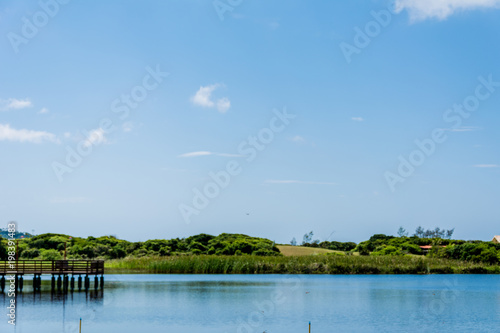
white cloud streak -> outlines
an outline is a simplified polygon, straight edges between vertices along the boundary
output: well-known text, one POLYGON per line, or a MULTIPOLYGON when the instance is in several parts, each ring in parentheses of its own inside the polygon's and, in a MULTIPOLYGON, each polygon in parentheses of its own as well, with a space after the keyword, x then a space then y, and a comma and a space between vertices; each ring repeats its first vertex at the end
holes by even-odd
POLYGON ((474 165, 474 167, 481 168, 500 168, 500 165, 492 164, 477 164, 479 165, 474 165))
POLYGON ((430 18, 434 18, 439 20, 443 20, 455 13, 460 11, 471 10, 482 8, 500 8, 500 0, 396 0, 395 5, 396 12, 400 12, 404 10, 408 11, 411 21, 413 22, 425 20, 430 18))
POLYGON ((212 156, 231 157, 242 157, 242 155, 226 153, 219 153, 207 151, 195 151, 197 152, 192 152, 179 155, 178 157, 183 158, 189 158, 205 156, 212 156))
POLYGON ((468 126, 461 126, 463 127, 452 128, 448 128, 442 129, 446 131, 457 132, 467 132, 476 131, 481 129, 480 127, 468 126))
POLYGON ((351 120, 355 121, 360 122, 364 121, 364 118, 360 117, 352 117, 351 120))
POLYGON ((10 98, 6 100, 0 99, 0 111, 5 111, 13 109, 21 109, 31 107, 33 106, 32 102, 28 99, 20 99, 10 98))
POLYGON ((42 131, 36 131, 24 129, 16 129, 12 128, 9 124, 0 124, 0 141, 28 142, 38 144, 47 141, 55 143, 60 143, 59 139, 53 134, 48 132, 42 131))
POLYGON ((264 183, 271 184, 298 184, 317 185, 336 185, 336 183, 330 182, 318 182, 310 181, 290 180, 266 180, 266 182, 264 183))

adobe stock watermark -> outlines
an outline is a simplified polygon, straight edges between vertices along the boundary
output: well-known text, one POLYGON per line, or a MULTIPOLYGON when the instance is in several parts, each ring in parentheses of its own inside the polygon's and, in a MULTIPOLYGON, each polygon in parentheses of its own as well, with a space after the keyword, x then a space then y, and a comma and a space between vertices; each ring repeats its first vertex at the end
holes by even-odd
POLYGON ((243 3, 243 0, 214 0, 212 3, 215 10, 218 16, 221 21, 224 21, 226 12, 231 12, 237 7, 243 3))
POLYGON ((13 32, 7 33, 7 37, 16 55, 19 51, 19 47, 23 44, 26 45, 31 40, 37 36, 40 30, 46 26, 59 12, 61 5, 67 5, 71 0, 40 0, 38 3, 41 9, 37 11, 29 18, 24 16, 21 18, 22 24, 20 31, 20 34, 13 32))
POLYGON ((358 55, 369 46, 372 41, 382 33, 383 29, 389 26, 393 19, 393 15, 399 14, 398 13, 392 4, 386 9, 378 11, 371 11, 370 14, 374 19, 366 23, 363 29, 357 26, 354 27, 355 34, 352 43, 342 42, 339 45, 347 64, 351 64, 353 55, 358 55))
POLYGON ((392 192, 395 192, 396 186, 400 183, 404 183, 406 179, 412 176, 416 169, 420 166, 431 156, 435 153, 438 145, 443 143, 448 139, 448 135, 444 134, 448 130, 456 130, 460 128, 464 119, 468 119, 474 112, 478 110, 482 102, 486 101, 500 86, 500 82, 495 82, 491 73, 487 79, 482 76, 478 77, 479 84, 475 88, 474 93, 466 97, 462 103, 454 105, 443 113, 443 118, 444 122, 452 126, 446 129, 440 128, 435 128, 431 133, 429 137, 422 140, 415 140, 414 143, 418 147, 405 157, 401 154, 398 158, 399 162, 396 172, 386 171, 384 175, 387 184, 392 192))
MULTIPOLYGON (((208 176, 212 180, 205 184, 200 188, 193 188, 193 197, 190 205, 182 203, 178 207, 180 213, 185 223, 189 224, 193 215, 199 215, 201 211, 207 208, 212 200, 219 196, 222 190, 226 189, 230 184, 232 179, 243 172, 243 165, 238 161, 233 159, 227 162, 224 169, 216 172, 209 172, 208 176)), ((286 128, 297 115, 287 113, 286 107, 281 111, 273 110, 274 117, 269 122, 268 126, 263 128, 255 135, 251 135, 245 140, 240 143, 237 148, 238 155, 244 157, 247 163, 253 162, 264 149, 272 143, 276 135, 284 131, 286 128)))
POLYGON ((107 117, 100 120, 97 128, 90 131, 82 130, 83 139, 79 141, 75 147, 66 146, 66 155, 64 161, 53 161, 51 165, 54 173, 60 183, 62 183, 66 174, 70 174, 83 163, 84 159, 92 153, 94 146, 98 146, 102 144, 106 141, 105 136, 117 130, 116 124, 123 123, 129 118, 131 110, 136 108, 148 97, 149 93, 158 88, 163 81, 170 73, 160 71, 160 66, 157 64, 155 70, 148 66, 145 69, 147 73, 143 78, 141 84, 133 87, 128 94, 123 94, 111 102, 110 109, 119 119, 113 119, 107 117))
POLYGON ((16 324, 16 313, 17 303, 16 305, 17 297, 16 279, 17 255, 17 247, 15 241, 15 237, 18 229, 17 227, 17 223, 13 222, 9 222, 7 226, 8 240, 7 252, 8 256, 8 262, 7 279, 9 287, 8 290, 8 300, 9 298, 7 309, 8 324, 15 326, 16 324))

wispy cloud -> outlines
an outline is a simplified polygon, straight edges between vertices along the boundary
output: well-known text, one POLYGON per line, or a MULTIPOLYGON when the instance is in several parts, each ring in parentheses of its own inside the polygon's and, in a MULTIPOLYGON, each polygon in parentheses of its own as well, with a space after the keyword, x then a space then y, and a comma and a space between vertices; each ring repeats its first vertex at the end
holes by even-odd
POLYGON ((361 117, 352 117, 351 120, 359 122, 363 122, 365 119, 361 117))
POLYGON ((494 164, 477 164, 479 165, 474 165, 474 167, 481 168, 500 168, 500 165, 494 164))
POLYGON ((106 143, 108 141, 107 140, 105 136, 105 131, 101 128, 96 128, 98 129, 91 130, 85 140, 83 144, 86 148, 92 145, 98 145, 102 143, 106 143))
POLYGON ((480 127, 470 126, 461 126, 463 127, 451 128, 445 128, 442 130, 453 132, 467 132, 476 131, 481 129, 480 127))
POLYGON ((45 114, 49 112, 48 108, 44 107, 42 109, 38 111, 38 114, 45 114))
POLYGON ((320 182, 310 181, 290 180, 266 180, 266 182, 264 183, 271 184, 299 184, 318 185, 336 185, 336 183, 330 182, 320 182))
POLYGON ((32 102, 28 99, 20 99, 10 98, 5 100, 1 99, 0 100, 0 111, 5 111, 13 109, 21 109, 31 107, 33 106, 32 102))
POLYGON ((242 155, 237 154, 223 153, 219 153, 207 151, 195 151, 197 152, 192 152, 179 155, 178 157, 183 158, 188 158, 206 156, 212 156, 231 157, 241 157, 242 155))
POLYGON ((133 123, 129 121, 130 122, 125 122, 122 126, 123 131, 126 132, 131 132, 133 130, 134 126, 134 124, 133 123))
POLYGON ((217 102, 217 110, 222 113, 224 113, 228 111, 231 106, 231 103, 229 99, 225 97, 220 99, 217 102))
POLYGON ((396 0, 395 5, 396 12, 400 12, 404 10, 408 11, 411 22, 426 20, 424 19, 435 18, 441 20, 443 20, 455 13, 461 11, 483 8, 500 8, 500 0, 396 0))
POLYGON ((92 201, 88 198, 84 197, 54 197, 56 198, 52 198, 48 201, 53 204, 58 204, 73 203, 71 204, 80 203, 84 203, 92 201))
POLYGON ((12 128, 9 124, 0 124, 0 141, 28 142, 33 143, 41 143, 47 141, 55 143, 59 143, 59 139, 53 134, 48 132, 42 131, 36 131, 24 129, 16 129, 12 128))
POLYGON ((305 138, 299 135, 297 135, 295 136, 291 138, 290 137, 290 141, 297 143, 301 143, 305 142, 305 138))
POLYGON ((221 86, 220 84, 214 84, 207 86, 201 86, 194 96, 191 97, 191 102, 195 105, 207 108, 216 108, 220 113, 224 113, 228 111, 231 106, 230 100, 226 97, 220 98, 215 103, 212 99, 212 94, 215 90, 221 86))

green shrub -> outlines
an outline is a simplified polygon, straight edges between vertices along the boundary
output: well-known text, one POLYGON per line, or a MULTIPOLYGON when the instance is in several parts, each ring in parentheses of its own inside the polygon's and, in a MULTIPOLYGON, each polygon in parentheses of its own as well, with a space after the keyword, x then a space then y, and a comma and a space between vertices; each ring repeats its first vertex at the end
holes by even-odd
POLYGON ((59 251, 58 251, 54 249, 49 249, 45 250, 40 250, 40 256, 42 260, 61 260, 62 258, 62 256, 59 251))
POLYGON ((33 249, 27 249, 23 251, 22 256, 24 258, 28 259, 32 259, 36 258, 40 256, 40 250, 35 248, 33 249))
POLYGON ((385 246, 387 247, 383 247, 381 250, 374 252, 372 252, 371 255, 375 255, 375 256, 379 255, 392 256, 396 256, 403 255, 403 254, 399 249, 394 246, 385 246))

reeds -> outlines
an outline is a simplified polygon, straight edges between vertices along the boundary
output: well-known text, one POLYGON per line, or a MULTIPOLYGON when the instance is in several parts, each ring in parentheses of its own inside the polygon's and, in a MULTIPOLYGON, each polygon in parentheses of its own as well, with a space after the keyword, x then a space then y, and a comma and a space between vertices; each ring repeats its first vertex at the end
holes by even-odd
POLYGON ((329 256, 325 255, 292 257, 233 256, 195 255, 189 256, 155 257, 129 258, 107 261, 106 268, 114 272, 164 273, 169 274, 500 274, 500 266, 444 259, 422 257, 418 256, 329 256))

